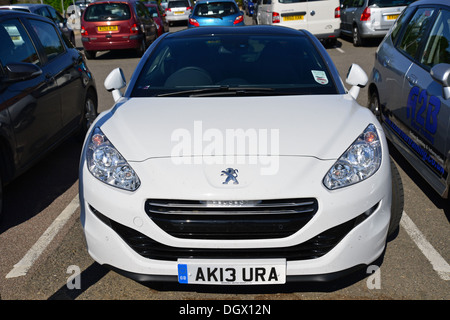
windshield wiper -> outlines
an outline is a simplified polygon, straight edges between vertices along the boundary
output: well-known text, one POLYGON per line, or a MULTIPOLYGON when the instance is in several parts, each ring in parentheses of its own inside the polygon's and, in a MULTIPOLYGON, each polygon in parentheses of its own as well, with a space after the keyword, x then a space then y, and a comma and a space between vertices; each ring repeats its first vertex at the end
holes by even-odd
POLYGON ((211 96, 230 95, 244 95, 267 94, 275 92, 273 88, 261 87, 239 87, 219 86, 221 87, 216 87, 178 91, 160 94, 156 97, 180 96, 203 97, 211 96))

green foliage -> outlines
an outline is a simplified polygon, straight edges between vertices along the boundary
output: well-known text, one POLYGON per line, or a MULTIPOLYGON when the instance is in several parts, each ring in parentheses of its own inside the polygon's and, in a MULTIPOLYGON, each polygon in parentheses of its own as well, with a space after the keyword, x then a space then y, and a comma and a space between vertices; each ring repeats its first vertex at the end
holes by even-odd
MULTIPOLYGON (((44 0, 43 2, 52 6, 53 7, 62 14, 63 11, 62 4, 61 0, 44 0)), ((65 12, 67 8, 67 7, 73 4, 73 1, 71 0, 63 0, 64 10, 65 12)))

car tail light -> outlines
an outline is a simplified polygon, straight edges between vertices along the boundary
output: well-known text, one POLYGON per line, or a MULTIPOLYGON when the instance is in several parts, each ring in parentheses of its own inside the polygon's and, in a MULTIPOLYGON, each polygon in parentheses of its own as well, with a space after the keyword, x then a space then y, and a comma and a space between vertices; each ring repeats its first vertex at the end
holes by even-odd
POLYGON ((171 8, 166 8, 165 11, 171 11, 171 8))
POLYGON ((81 28, 80 32, 82 36, 88 36, 88 33, 84 26, 81 26, 81 28))
POLYGON ((137 24, 133 24, 131 28, 130 29, 130 33, 133 34, 138 34, 139 30, 139 26, 138 28, 137 24))
POLYGON ((272 12, 272 23, 280 23, 280 14, 276 12, 272 12))
POLYGON ((361 15, 360 20, 361 21, 368 21, 370 19, 371 13, 370 8, 368 7, 366 7, 361 15))
POLYGON ((241 15, 237 17, 236 17, 233 24, 238 24, 242 22, 243 22, 244 19, 242 15, 241 15))
POLYGON ((190 7, 186 7, 186 10, 192 10, 192 7, 188 6, 190 7))
POLYGON ((189 24, 193 26, 198 27, 200 26, 197 20, 192 18, 189 18, 189 24))
POLYGON ((340 18, 341 14, 340 13, 340 7, 336 7, 334 12, 335 16, 335 18, 340 18))

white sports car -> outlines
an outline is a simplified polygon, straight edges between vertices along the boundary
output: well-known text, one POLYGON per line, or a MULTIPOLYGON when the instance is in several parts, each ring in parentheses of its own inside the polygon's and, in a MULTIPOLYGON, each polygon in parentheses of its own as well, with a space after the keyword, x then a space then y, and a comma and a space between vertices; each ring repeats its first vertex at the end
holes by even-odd
POLYGON ((288 281, 332 280, 373 262, 383 253, 388 235, 398 228, 403 204, 401 180, 391 162, 384 133, 375 116, 355 101, 361 87, 367 83, 367 75, 356 65, 352 65, 346 81, 351 87, 347 92, 326 50, 309 32, 271 26, 199 28, 162 35, 145 53, 124 93, 119 90, 127 85, 120 69, 115 69, 105 81, 105 87, 112 92, 116 102, 114 108, 99 115, 87 135, 80 165, 81 219, 90 255, 98 262, 138 281, 174 281, 199 284, 279 284, 288 281))

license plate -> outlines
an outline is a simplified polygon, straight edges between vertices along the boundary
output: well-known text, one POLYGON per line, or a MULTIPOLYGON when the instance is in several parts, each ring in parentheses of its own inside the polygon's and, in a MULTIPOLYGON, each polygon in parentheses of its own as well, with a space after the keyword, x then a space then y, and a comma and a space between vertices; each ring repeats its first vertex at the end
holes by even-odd
POLYGON ((397 19, 399 15, 397 14, 395 15, 387 15, 387 20, 396 20, 397 19))
POLYGON ((304 16, 302 15, 294 15, 290 16, 283 16, 283 21, 290 21, 303 20, 304 18, 304 16))
POLYGON ((176 15, 180 15, 186 13, 183 11, 175 11, 174 14, 176 15))
POLYGON ((286 259, 250 260, 241 260, 237 261, 223 260, 207 260, 185 259, 178 259, 178 281, 182 284, 195 284, 218 285, 231 285, 284 284, 286 281, 286 259))
POLYGON ((118 26, 98 26, 98 30, 99 32, 112 31, 116 31, 118 30, 118 26))

